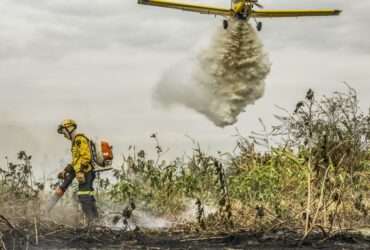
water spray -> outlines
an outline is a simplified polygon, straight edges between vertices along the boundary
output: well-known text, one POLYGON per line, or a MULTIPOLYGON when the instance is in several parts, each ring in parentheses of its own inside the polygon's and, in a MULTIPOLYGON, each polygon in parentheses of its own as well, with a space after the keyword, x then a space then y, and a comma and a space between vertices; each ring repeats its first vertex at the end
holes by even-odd
POLYGON ((263 50, 263 46, 257 35, 257 33, 249 23, 231 19, 228 30, 219 29, 210 45, 207 49, 200 52, 192 69, 187 72, 173 72, 172 69, 164 74, 156 87, 154 93, 155 100, 164 106, 183 105, 205 115, 210 120, 217 126, 222 127, 235 124, 240 113, 244 111, 247 105, 253 104, 264 95, 265 79, 270 71, 270 63, 267 55, 263 50))

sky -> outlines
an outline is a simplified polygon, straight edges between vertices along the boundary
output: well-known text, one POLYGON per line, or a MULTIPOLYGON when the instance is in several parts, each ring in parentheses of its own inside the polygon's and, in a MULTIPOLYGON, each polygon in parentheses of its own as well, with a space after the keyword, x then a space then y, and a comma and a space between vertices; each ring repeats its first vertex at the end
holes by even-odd
MULTIPOLYGON (((274 123, 273 113, 279 113, 276 104, 291 111, 310 87, 319 95, 345 90, 344 80, 358 91, 363 111, 369 109, 370 77, 370 62, 369 1, 327 0, 278 0, 260 0, 266 9, 293 8, 335 8, 344 10, 340 17, 317 17, 265 20, 260 37, 272 63, 271 72, 266 81, 265 95, 241 114, 236 125, 225 128, 216 127, 202 115, 183 107, 163 109, 154 103, 152 96, 153 89, 166 70, 196 54, 203 45, 208 43, 222 23, 222 19, 211 16, 139 5, 133 0, 0 0, 0 167, 4 166, 6 155, 15 160, 17 151, 24 150, 33 155, 34 167, 50 176, 70 159, 69 143, 55 131, 58 123, 65 118, 73 118, 78 122, 80 131, 91 137, 108 139, 113 143, 116 159, 114 164, 120 164, 121 155, 132 145, 154 153, 155 142, 149 136, 156 132, 162 146, 168 152, 163 156, 168 159, 190 153, 193 145, 189 137, 195 139, 207 152, 232 151, 235 146, 236 128, 244 135, 260 130, 259 117, 269 126, 274 123)), ((230 1, 222 0, 194 1, 203 2, 227 7, 230 1)))

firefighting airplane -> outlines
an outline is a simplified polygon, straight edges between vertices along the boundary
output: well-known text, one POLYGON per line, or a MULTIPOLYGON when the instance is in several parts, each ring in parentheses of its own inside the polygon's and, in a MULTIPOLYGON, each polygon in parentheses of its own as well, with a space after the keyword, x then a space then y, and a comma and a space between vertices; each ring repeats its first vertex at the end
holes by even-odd
MULTIPOLYGON (((262 26, 262 22, 257 22, 256 19, 261 18, 294 17, 309 16, 336 16, 340 14, 342 10, 332 9, 302 10, 262 10, 263 6, 259 4, 258 0, 231 0, 231 7, 230 9, 198 4, 193 4, 168 0, 138 0, 139 4, 156 6, 161 7, 179 9, 185 11, 197 12, 203 14, 209 14, 217 16, 222 16, 226 18, 231 17, 235 18, 239 20, 244 20, 248 21, 252 17, 256 22, 257 30, 261 32, 262 26), (260 8, 260 10, 255 10, 254 7, 260 8)), ((223 23, 224 30, 228 28, 228 20, 224 18, 223 23)))

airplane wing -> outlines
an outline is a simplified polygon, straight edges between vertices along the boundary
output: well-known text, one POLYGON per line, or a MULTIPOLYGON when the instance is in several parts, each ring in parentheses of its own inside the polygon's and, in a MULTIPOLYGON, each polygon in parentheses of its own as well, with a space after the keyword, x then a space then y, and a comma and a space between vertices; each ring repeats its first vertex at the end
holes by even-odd
POLYGON ((331 9, 323 9, 319 10, 253 10, 252 13, 252 17, 263 18, 267 18, 286 17, 292 17, 313 16, 335 16, 339 15, 342 11, 341 10, 331 9))
POLYGON ((149 5, 161 7, 178 9, 186 11, 197 12, 203 14, 208 14, 224 16, 231 16, 233 15, 233 11, 231 9, 227 9, 218 7, 203 5, 197 4, 192 4, 177 2, 169 0, 138 0, 139 5, 140 4, 149 5))

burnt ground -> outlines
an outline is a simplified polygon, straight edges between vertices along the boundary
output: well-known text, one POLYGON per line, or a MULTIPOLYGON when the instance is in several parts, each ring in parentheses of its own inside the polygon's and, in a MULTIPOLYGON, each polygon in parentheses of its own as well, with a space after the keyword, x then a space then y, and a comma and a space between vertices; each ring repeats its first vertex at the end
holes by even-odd
POLYGON ((91 231, 86 229, 58 228, 48 232, 41 231, 38 237, 38 243, 36 246, 35 235, 27 234, 27 231, 9 231, 2 234, 6 249, 96 249, 190 249, 223 249, 227 250, 238 249, 248 249, 253 250, 261 249, 265 250, 276 249, 298 249, 307 250, 316 249, 345 250, 349 249, 360 250, 370 250, 370 239, 355 233, 342 233, 325 239, 319 234, 313 234, 304 242, 300 244, 301 235, 292 231, 284 230, 273 232, 268 234, 243 231, 228 233, 191 233, 164 231, 138 231, 134 232, 114 231, 108 228, 96 228, 91 231))

